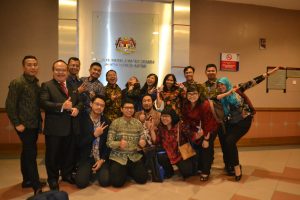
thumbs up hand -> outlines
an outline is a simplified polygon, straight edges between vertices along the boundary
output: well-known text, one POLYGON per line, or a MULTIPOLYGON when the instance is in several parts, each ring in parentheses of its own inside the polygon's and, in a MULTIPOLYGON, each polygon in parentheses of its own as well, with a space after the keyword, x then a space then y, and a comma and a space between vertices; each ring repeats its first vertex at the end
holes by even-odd
POLYGON ((123 138, 123 135, 120 141, 120 149, 124 150, 128 145, 127 141, 123 138))
POLYGON ((72 106, 71 97, 70 97, 63 103, 62 108, 65 110, 72 110, 72 106))

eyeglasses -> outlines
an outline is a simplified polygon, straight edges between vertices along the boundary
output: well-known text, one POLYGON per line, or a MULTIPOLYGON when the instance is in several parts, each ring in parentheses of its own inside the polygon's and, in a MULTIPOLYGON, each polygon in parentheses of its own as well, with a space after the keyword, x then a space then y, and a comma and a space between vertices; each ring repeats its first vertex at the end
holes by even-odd
POLYGON ((54 72, 59 73, 64 73, 68 71, 65 69, 54 69, 54 72))
POLYGON ((197 92, 190 92, 188 93, 187 94, 187 95, 192 96, 199 95, 199 93, 197 92))
POLYGON ((129 110, 134 110, 134 107, 123 107, 124 109, 129 110))
POLYGON ((105 105, 106 104, 96 103, 94 102, 93 104, 98 107, 104 107, 105 105))

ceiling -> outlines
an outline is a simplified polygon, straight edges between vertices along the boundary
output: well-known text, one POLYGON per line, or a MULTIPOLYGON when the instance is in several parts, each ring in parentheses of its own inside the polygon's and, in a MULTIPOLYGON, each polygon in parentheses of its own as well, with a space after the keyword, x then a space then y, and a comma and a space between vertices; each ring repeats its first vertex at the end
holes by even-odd
MULTIPOLYGON (((274 7, 278 8, 296 10, 300 10, 300 0, 209 0, 212 1, 219 1, 235 3, 247 4, 263 6, 274 7)), ((156 2, 171 3, 174 1, 180 2, 187 1, 185 0, 134 0, 137 1, 145 1, 156 2)), ((200 1, 198 0, 188 0, 191 1, 200 1)))
POLYGON ((264 6, 280 8, 284 9, 299 10, 300 10, 300 0, 213 0, 215 1, 219 1, 237 3, 248 4, 264 6))

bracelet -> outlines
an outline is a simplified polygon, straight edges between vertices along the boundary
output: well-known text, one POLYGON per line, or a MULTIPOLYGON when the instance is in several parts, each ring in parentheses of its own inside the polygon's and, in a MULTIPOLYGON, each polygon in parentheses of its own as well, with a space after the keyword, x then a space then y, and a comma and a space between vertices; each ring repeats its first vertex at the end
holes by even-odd
POLYGON ((209 139, 204 138, 205 141, 209 142, 209 139))

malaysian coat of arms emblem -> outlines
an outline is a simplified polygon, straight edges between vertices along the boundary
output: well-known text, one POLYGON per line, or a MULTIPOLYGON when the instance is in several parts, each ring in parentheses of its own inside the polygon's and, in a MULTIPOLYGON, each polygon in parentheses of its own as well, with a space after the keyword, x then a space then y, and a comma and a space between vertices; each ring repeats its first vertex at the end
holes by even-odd
POLYGON ((135 52, 136 50, 136 41, 131 37, 120 37, 116 40, 115 47, 116 45, 116 49, 119 53, 120 52, 124 54, 130 54, 135 52))

